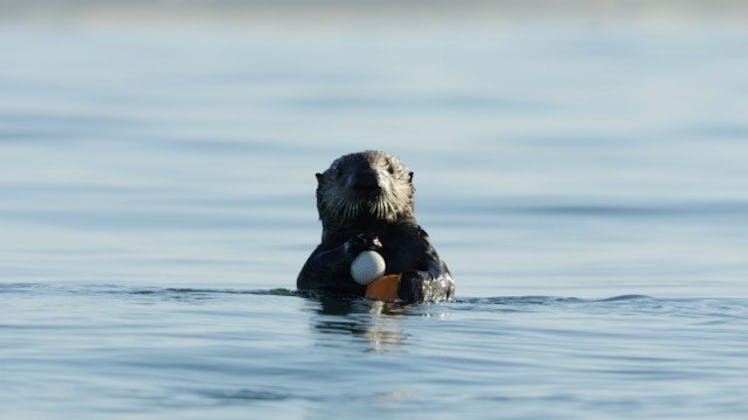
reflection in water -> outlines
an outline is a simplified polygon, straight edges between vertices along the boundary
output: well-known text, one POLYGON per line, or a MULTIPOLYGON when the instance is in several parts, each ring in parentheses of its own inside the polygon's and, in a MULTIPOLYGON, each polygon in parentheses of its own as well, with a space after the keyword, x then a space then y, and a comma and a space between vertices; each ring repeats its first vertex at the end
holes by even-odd
MULTIPOLYGON (((377 352, 388 352, 397 351, 405 342, 408 336, 403 331, 401 324, 411 305, 396 304, 371 301, 360 298, 353 298, 330 295, 309 296, 309 302, 314 304, 315 315, 312 319, 314 330, 322 334, 331 334, 355 337, 359 341, 366 344, 366 351, 377 352)), ((336 341, 328 337, 319 336, 321 345, 329 346, 336 341)))

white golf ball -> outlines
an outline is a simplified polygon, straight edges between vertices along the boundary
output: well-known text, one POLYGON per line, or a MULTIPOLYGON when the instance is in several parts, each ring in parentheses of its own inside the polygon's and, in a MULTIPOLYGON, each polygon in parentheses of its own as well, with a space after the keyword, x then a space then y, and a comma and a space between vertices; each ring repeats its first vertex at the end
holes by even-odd
POLYGON ((350 268, 351 275, 356 282, 363 285, 368 285, 370 282, 384 274, 386 266, 383 257, 375 251, 368 250, 360 253, 353 261, 350 268))

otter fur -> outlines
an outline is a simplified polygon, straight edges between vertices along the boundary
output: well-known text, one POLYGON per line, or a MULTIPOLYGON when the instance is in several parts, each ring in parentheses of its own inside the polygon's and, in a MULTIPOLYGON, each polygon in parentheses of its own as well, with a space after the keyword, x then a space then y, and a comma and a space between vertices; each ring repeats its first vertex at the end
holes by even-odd
POLYGON ((304 290, 318 290, 360 296, 364 296, 367 287, 354 281, 350 273, 350 266, 354 258, 363 250, 374 250, 381 254, 386 264, 385 274, 401 274, 398 295, 400 301, 408 302, 452 300, 454 293, 454 282, 446 265, 439 257, 430 243, 427 233, 418 225, 414 213, 414 199, 413 172, 408 171, 397 157, 380 151, 366 151, 345 155, 335 160, 327 170, 316 174, 318 184, 316 192, 318 213, 323 227, 321 242, 306 261, 297 279, 297 288, 304 290))

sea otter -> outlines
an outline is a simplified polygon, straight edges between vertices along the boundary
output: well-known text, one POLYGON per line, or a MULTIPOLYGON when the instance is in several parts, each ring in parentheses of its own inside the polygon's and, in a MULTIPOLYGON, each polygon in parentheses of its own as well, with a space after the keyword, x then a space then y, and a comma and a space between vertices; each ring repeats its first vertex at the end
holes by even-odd
POLYGON ((427 233, 418 225, 414 213, 414 199, 413 172, 408 171, 397 157, 380 151, 366 151, 345 155, 335 160, 325 172, 316 174, 318 184, 316 192, 317 206, 323 230, 321 242, 306 261, 297 279, 297 289, 311 289, 351 295, 365 296, 379 300, 410 302, 451 300, 454 295, 454 281, 447 267, 430 243, 427 233), (394 282, 389 287, 393 296, 384 296, 371 292, 372 288, 354 281, 349 270, 353 259, 363 250, 374 250, 381 254, 386 264, 385 276, 380 278, 394 282))

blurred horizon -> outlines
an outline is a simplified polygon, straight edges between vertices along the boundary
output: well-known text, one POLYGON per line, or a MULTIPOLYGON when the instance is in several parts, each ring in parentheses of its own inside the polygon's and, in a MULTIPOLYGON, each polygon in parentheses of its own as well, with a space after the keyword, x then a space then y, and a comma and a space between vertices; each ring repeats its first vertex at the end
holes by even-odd
POLYGON ((742 25, 748 17, 748 2, 736 0, 705 0, 661 1, 630 0, 613 2, 602 0, 577 0, 558 2, 547 0, 513 1, 468 0, 457 3, 442 0, 430 1, 414 0, 373 2, 365 0, 342 1, 338 0, 321 0, 309 1, 287 0, 279 1, 257 0, 244 1, 232 0, 170 0, 157 2, 136 0, 126 2, 85 0, 73 1, 32 0, 22 2, 0 0, 0 24, 19 23, 116 24, 148 23, 195 24, 204 23, 270 25, 285 23, 320 25, 371 22, 392 22, 412 24, 440 24, 467 20, 473 22, 518 21, 539 19, 590 20, 621 20, 638 23, 649 22, 660 24, 664 22, 693 23, 713 23, 717 19, 720 25, 731 22, 742 25))

